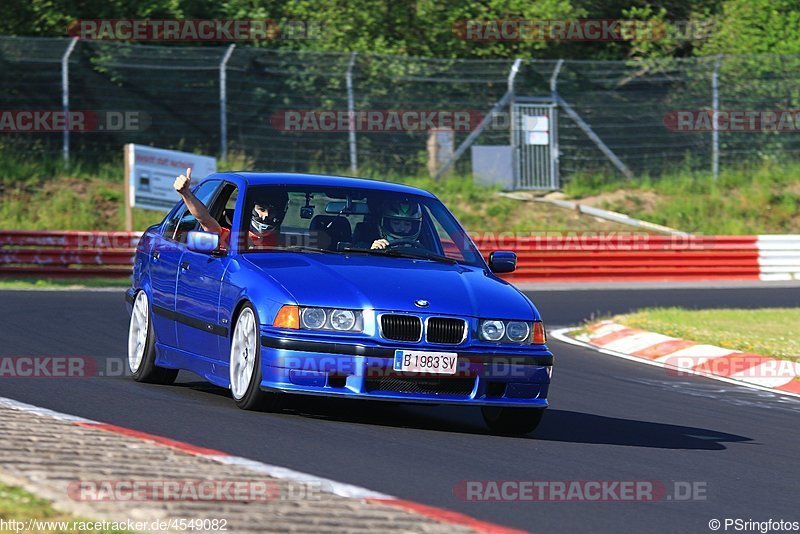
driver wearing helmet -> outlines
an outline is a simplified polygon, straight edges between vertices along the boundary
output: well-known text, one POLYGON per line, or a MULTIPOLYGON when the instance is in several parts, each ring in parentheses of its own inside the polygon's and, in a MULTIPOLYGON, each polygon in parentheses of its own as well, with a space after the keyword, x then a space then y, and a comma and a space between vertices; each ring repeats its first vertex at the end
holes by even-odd
POLYGON ((381 238, 376 240, 372 244, 371 249, 380 250, 396 246, 419 246, 418 238, 421 232, 422 222, 422 212, 418 202, 408 199, 389 200, 383 207, 379 227, 381 238))
MULTIPOLYGON (((274 246, 279 243, 280 228, 288 208, 288 196, 286 192, 281 192, 256 199, 251 212, 248 236, 248 248, 256 248, 274 246)), ((173 185, 175 189, 183 199, 190 213, 197 219, 204 231, 219 234, 219 248, 225 250, 229 248, 231 230, 220 225, 218 221, 212 217, 208 209, 191 191, 191 168, 187 168, 186 174, 178 176, 173 185)))

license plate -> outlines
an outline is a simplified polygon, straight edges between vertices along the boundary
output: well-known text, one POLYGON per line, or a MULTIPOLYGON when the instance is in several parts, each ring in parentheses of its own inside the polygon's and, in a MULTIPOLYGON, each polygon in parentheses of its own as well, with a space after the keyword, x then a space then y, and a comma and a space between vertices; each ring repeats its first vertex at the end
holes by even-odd
POLYGON ((396 350, 394 359, 393 370, 400 371, 442 374, 455 374, 457 369, 457 353, 445 352, 431 352, 400 350, 396 350))

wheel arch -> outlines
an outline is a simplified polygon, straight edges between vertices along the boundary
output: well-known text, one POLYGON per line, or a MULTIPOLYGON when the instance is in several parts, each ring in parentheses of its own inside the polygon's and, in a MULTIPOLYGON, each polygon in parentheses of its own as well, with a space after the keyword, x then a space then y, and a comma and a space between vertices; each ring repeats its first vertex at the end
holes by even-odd
POLYGON ((242 296, 239 300, 235 306, 232 314, 230 322, 230 326, 228 334, 229 340, 232 340, 235 329, 236 323, 244 307, 248 304, 252 307, 256 315, 256 320, 257 327, 259 318, 258 315, 258 311, 255 305, 247 296, 242 296))

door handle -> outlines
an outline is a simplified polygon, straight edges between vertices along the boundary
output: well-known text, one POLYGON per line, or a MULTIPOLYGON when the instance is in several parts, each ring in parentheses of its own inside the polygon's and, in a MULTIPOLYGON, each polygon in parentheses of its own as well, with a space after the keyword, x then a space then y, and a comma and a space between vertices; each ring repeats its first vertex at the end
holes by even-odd
POLYGON ((157 262, 160 258, 160 252, 156 250, 156 251, 153 252, 152 255, 153 262, 157 262))
POLYGON ((188 261, 184 261, 180 263, 180 268, 185 271, 188 270, 190 265, 188 261))

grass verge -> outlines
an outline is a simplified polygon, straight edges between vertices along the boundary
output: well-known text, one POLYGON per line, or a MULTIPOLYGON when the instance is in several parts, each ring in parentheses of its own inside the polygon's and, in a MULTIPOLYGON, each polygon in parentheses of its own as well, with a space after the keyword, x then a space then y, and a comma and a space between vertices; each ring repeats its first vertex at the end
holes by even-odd
POLYGON ((0 279, 0 290, 7 289, 76 289, 108 287, 116 287, 123 288, 130 287, 131 282, 129 278, 97 278, 75 279, 67 279, 47 278, 43 279, 29 278, 12 278, 10 279, 0 279))
POLYGON ((796 337, 797 327, 800 323, 800 308, 725 309, 693 310, 678 308, 655 308, 615 317, 615 321, 630 327, 656 332, 670 336, 756 354, 800 362, 800 338, 796 337))
MULTIPOLYGON (((77 164, 67 168, 59 161, 43 161, 33 156, 26 158, 13 154, 0 152, 0 224, 1 229, 52 230, 121 230, 124 224, 123 203, 124 199, 122 161, 92 166, 77 164)), ((553 231, 630 232, 636 229, 545 204, 508 199, 494 195, 499 190, 475 185, 471 177, 453 175, 438 181, 425 177, 382 173, 365 170, 361 177, 403 183, 428 190, 440 197, 473 236, 485 232, 544 232, 553 231)), ((141 230, 162 220, 164 212, 133 209, 133 229, 141 230)), ((220 170, 253 169, 253 164, 245 158, 238 156, 219 164, 220 170)))
POLYGON ((634 217, 686 231, 714 235, 748 235, 768 233, 800 233, 800 164, 766 162, 762 164, 722 170, 717 180, 708 172, 677 171, 657 178, 639 177, 632 180, 609 179, 596 175, 575 176, 565 185, 564 192, 575 200, 606 209, 622 212, 634 217))
MULTIPOLYGON (((40 498, 20 488, 0 483, 0 518, 5 521, 6 527, 10 527, 9 521, 15 521, 23 524, 14 529, 8 528, 0 529, 0 533, 36 532, 40 533, 77 534, 88 531, 80 528, 80 523, 94 523, 94 521, 74 517, 53 508, 50 502, 40 498), (26 530, 27 526, 34 527, 26 530)), ((117 530, 99 529, 91 532, 111 534, 116 533, 120 534, 130 532, 126 530, 117 530)))

